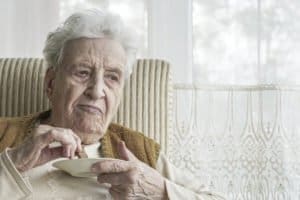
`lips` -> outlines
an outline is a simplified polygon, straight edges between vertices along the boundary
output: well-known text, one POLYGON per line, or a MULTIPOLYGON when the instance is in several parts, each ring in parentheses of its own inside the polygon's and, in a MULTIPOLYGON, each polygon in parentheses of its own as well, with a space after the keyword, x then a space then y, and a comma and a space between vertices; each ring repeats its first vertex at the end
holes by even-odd
POLYGON ((79 106, 78 104, 78 108, 83 111, 94 114, 98 115, 102 115, 103 114, 102 110, 98 107, 91 105, 84 105, 80 104, 79 106))

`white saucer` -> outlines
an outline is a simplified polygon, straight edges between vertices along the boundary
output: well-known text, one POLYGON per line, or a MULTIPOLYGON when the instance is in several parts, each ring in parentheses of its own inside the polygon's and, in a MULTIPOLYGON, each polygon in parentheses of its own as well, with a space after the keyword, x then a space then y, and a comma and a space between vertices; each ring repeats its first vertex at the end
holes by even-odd
POLYGON ((93 164, 100 161, 111 160, 116 160, 118 159, 108 158, 82 158, 80 159, 66 160, 62 160, 54 162, 52 165, 57 168, 62 170, 73 176, 78 177, 93 177, 97 176, 97 174, 90 171, 92 170, 90 169, 93 164))

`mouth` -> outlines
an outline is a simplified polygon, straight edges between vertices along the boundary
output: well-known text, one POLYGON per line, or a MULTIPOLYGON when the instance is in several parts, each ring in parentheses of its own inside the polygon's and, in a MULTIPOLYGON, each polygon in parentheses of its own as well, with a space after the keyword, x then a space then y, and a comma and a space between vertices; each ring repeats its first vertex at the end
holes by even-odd
POLYGON ((95 106, 89 105, 83 105, 81 104, 77 106, 79 109, 85 112, 87 112, 91 114, 100 115, 104 114, 103 113, 101 109, 95 106))

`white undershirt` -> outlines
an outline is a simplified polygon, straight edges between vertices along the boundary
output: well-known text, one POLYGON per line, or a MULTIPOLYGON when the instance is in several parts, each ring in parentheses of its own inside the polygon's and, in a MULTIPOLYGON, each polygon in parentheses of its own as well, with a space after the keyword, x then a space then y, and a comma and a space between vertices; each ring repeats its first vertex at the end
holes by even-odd
POLYGON ((100 155, 99 148, 101 145, 101 143, 99 142, 94 144, 89 145, 85 145, 84 150, 85 148, 85 151, 88 156, 88 158, 96 158, 103 157, 100 155))

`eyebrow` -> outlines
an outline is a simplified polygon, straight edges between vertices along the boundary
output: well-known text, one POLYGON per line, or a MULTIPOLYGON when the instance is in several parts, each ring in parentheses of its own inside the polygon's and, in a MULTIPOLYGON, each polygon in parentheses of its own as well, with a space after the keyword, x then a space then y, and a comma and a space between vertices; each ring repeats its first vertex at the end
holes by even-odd
MULTIPOLYGON (((120 64, 116 64, 118 65, 110 65, 104 66, 104 69, 109 71, 111 72, 115 72, 121 75, 124 71, 125 70, 123 70, 119 67, 123 65, 120 64)), ((73 68, 76 66, 81 67, 88 68, 92 70, 96 67, 94 65, 90 65, 90 63, 89 62, 84 60, 85 61, 80 61, 79 63, 75 63, 70 66, 73 68)))
POLYGON ((106 68, 105 66, 105 70, 107 70, 111 72, 115 72, 119 74, 122 74, 123 72, 123 70, 119 69, 121 68, 107 66, 106 68))
POLYGON ((87 68, 93 70, 91 69, 95 68, 89 65, 78 65, 78 67, 87 68))

